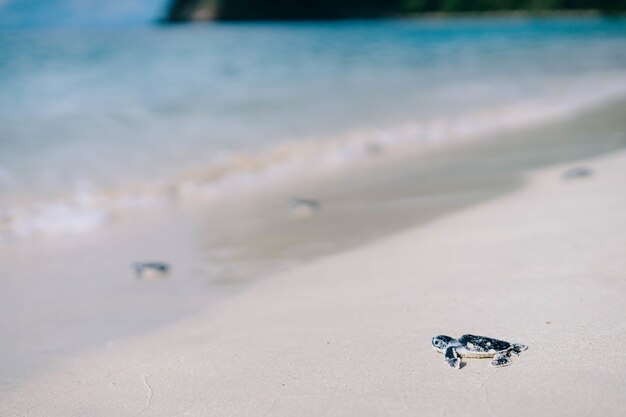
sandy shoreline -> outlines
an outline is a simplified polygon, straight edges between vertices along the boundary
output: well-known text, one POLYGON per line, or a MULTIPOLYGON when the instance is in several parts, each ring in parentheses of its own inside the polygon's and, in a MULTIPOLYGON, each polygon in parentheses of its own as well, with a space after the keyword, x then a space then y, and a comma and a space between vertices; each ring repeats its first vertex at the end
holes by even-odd
POLYGON ((39 375, 63 370, 67 358, 147 334, 196 314, 202 314, 216 303, 268 276, 367 244, 512 191, 524 184, 523 174, 529 170, 612 152, 626 147, 623 125, 626 103, 617 101, 570 119, 506 133, 420 156, 410 155, 390 163, 383 158, 359 170, 316 181, 295 181, 291 187, 259 190, 257 196, 220 201, 220 206, 174 207, 164 210, 148 210, 140 216, 121 218, 96 233, 36 239, 1 247, 0 259, 0 333, 5 341, 0 346, 0 392, 11 392, 39 375), (136 280, 128 266, 139 260, 164 260, 174 265, 173 273, 164 280, 148 282, 136 280), (302 218, 290 216, 288 202, 292 195, 319 198, 323 203, 323 210, 315 216, 302 218))
POLYGON ((626 195, 622 192, 626 178, 626 152, 621 152, 584 162, 596 172, 591 178, 564 181, 560 175, 569 164, 532 173, 527 186, 515 193, 459 212, 407 232, 274 276, 215 306, 210 313, 179 322, 166 329, 78 355, 10 392, 0 393, 0 414, 13 416, 252 415, 502 415, 621 415, 626 405, 623 393, 626 388, 625 353, 626 327, 623 323, 626 261, 623 256, 626 232, 626 195), (468 332, 504 338, 531 346, 507 369, 492 369, 485 361, 470 360, 460 372, 444 368, 443 359, 430 348, 430 337, 442 333, 457 335, 468 332))

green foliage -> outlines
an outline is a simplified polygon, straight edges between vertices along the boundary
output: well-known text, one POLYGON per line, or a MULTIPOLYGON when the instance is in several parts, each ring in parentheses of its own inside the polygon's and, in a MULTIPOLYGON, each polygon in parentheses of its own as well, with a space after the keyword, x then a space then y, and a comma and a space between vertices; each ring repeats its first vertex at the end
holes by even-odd
POLYGON ((433 12, 437 11, 450 12, 473 12, 497 10, 528 10, 532 11, 549 10, 566 10, 589 9, 607 11, 621 11, 626 10, 626 0, 399 0, 399 9, 405 12, 433 12))
POLYGON ((167 21, 182 21, 190 19, 196 9, 212 4, 216 7, 218 20, 307 19, 325 19, 355 17, 375 17, 409 13, 440 12, 469 12, 526 10, 534 12, 556 10, 599 10, 607 13, 626 12, 626 0, 171 0, 167 21))

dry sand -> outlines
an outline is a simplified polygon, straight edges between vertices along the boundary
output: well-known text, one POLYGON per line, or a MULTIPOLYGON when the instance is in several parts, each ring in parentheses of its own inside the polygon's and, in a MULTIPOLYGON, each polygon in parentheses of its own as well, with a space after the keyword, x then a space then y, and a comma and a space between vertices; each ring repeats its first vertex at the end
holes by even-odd
POLYGON ((479 415, 534 416, 620 416, 626 409, 626 255, 626 151, 583 162, 594 170, 594 176, 564 181, 560 175, 570 164, 528 174, 528 185, 513 194, 456 213, 398 235, 287 272, 262 281, 200 315, 158 331, 68 359, 64 363, 9 392, 0 393, 0 416, 247 416, 475 416, 479 415), (509 368, 493 369, 486 360, 467 360, 460 371, 445 368, 442 357, 431 349, 430 338, 441 333, 457 336, 469 332, 526 344, 530 347, 509 368))

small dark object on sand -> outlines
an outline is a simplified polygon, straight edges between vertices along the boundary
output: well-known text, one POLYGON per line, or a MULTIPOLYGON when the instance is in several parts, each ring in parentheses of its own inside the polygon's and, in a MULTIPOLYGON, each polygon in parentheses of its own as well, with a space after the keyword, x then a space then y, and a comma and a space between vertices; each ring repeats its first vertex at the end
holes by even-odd
POLYGON ((461 365, 461 358, 493 358, 490 366, 497 367, 509 366, 512 362, 510 358, 511 354, 519 355, 523 351, 527 349, 527 346, 520 344, 512 344, 508 342, 483 336, 478 336, 467 334, 457 339, 443 335, 437 336, 432 339, 433 348, 440 353, 444 353, 444 360, 449 367, 456 369, 460 369, 461 365))
POLYGON ((321 210, 322 206, 321 202, 313 199, 295 197, 290 198, 290 208, 293 214, 300 216, 309 216, 318 212, 321 210))
POLYGON ((562 174, 562 178, 567 180, 568 179, 573 179, 586 178, 591 176, 594 172, 589 168, 580 166, 578 167, 573 167, 567 170, 562 174))
POLYGON ((169 264, 162 262, 136 262, 132 264, 132 268, 134 269, 137 279, 150 279, 165 276, 170 272, 171 268, 169 264))

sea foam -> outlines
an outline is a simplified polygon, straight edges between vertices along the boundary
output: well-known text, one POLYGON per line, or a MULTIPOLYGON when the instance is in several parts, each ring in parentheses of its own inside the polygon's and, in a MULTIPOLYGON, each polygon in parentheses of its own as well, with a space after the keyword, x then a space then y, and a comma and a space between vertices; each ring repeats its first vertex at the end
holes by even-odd
POLYGON ((416 121, 373 129, 358 129, 335 135, 286 141, 255 153, 238 152, 224 153, 210 165, 190 170, 182 170, 172 178, 155 182, 136 183, 128 187, 100 189, 86 185, 75 187, 75 192, 57 198, 11 205, 0 214, 0 238, 4 242, 40 235, 56 235, 66 233, 84 233, 95 229, 121 216, 146 210, 160 204, 175 204, 179 202, 199 202, 214 201, 226 193, 240 193, 297 178, 309 178, 348 170, 357 164, 366 164, 370 161, 393 161, 395 156, 409 152, 419 154, 490 136, 496 133, 568 118, 608 102, 626 97, 626 77, 620 74, 608 74, 583 82, 554 88, 555 93, 502 106, 477 108, 452 116, 416 121))

